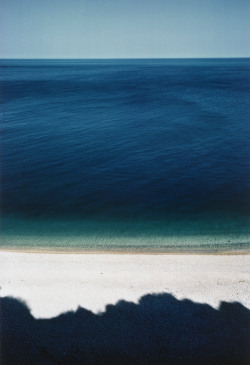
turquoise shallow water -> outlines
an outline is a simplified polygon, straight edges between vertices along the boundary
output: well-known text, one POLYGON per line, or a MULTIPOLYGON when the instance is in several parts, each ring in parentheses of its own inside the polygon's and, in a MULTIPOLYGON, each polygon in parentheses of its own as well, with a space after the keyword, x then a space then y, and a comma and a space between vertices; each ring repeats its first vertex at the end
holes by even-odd
POLYGON ((172 60, 2 60, 0 77, 2 93, 1 119, 2 123, 1 200, 1 247, 30 247, 96 250, 141 251, 205 251, 249 250, 250 185, 249 110, 250 91, 249 87, 250 59, 228 59, 172 60))
POLYGON ((15 217, 9 217, 2 220, 2 247, 15 249, 26 248, 42 248, 51 249, 95 251, 144 252, 209 252, 248 251, 250 246, 249 220, 244 217, 233 216, 215 217, 195 216, 187 218, 183 216, 171 216, 163 221, 155 220, 107 220, 102 218, 96 219, 56 219, 40 218, 26 219, 15 217))

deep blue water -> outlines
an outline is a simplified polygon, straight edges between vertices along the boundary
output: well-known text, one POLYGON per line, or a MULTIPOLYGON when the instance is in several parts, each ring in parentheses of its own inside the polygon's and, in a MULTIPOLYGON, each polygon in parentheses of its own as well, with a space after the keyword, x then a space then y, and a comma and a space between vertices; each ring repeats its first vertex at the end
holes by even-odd
POLYGON ((2 245, 26 245, 105 248, 112 242, 116 247, 157 247, 163 250, 180 242, 183 247, 199 241, 206 247, 225 245, 229 242, 244 248, 249 244, 249 174, 250 152, 249 146, 250 78, 250 59, 158 60, 1 60, 2 182, 2 245))

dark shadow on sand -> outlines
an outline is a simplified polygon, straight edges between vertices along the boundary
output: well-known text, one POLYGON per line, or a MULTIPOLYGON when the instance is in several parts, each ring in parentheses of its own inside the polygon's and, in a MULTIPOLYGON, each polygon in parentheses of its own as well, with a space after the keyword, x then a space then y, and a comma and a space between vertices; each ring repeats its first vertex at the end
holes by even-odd
POLYGON ((122 301, 114 305, 108 305, 105 312, 97 315, 83 308, 78 308, 77 312, 68 312, 52 319, 34 319, 25 303, 14 298, 6 297, 1 299, 1 365, 47 365, 58 364, 62 365, 103 364, 119 365, 150 364, 156 365, 161 364, 232 364, 237 365, 250 363, 250 311, 240 304, 223 302, 218 311, 208 305, 195 303, 189 300, 179 301, 169 294, 147 295, 141 298, 138 304, 122 301))

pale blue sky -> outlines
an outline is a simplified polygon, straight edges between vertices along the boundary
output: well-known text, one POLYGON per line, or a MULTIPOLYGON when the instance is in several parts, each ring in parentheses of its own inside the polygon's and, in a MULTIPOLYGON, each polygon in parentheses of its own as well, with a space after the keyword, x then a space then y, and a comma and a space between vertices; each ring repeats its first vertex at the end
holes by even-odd
POLYGON ((9 58, 114 58, 155 57, 250 57, 250 0, 244 0, 0 0, 1 13, 0 18, 1 30, 0 57, 9 58))

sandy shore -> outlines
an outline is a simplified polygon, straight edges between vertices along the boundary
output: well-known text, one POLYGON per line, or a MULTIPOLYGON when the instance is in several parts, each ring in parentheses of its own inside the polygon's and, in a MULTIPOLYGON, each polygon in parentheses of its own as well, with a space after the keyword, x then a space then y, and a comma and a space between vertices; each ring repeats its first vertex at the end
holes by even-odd
POLYGON ((241 254, 237 255, 209 255, 189 254, 170 255, 116 254, 73 254, 29 253, 0 251, 0 275, 1 297, 11 296, 25 300, 35 318, 49 318, 81 306, 94 312, 104 311, 107 304, 114 304, 121 300, 137 302, 141 296, 151 293, 170 293, 178 299, 187 298, 195 302, 206 303, 217 309, 221 301, 233 302, 238 301, 250 310, 250 296, 249 292, 250 276, 250 255, 241 254))

